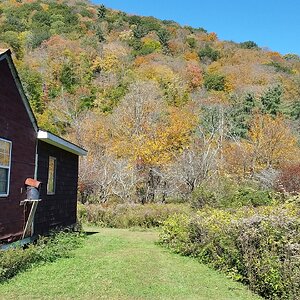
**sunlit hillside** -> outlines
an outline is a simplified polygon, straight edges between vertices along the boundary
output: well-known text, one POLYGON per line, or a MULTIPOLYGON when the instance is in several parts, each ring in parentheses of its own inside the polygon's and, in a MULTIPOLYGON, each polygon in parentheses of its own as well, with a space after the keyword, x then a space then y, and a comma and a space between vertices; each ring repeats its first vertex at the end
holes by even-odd
POLYGON ((102 202, 114 196, 124 200, 135 198, 143 202, 172 197, 186 197, 205 181, 213 177, 224 176, 238 180, 253 177, 269 170, 278 170, 299 161, 298 134, 300 115, 300 57, 292 54, 284 55, 259 48, 254 41, 246 41, 239 44, 218 39, 217 33, 209 32, 202 28, 182 27, 172 21, 164 21, 149 17, 136 16, 94 5, 86 1, 63 1, 30 0, 24 1, 0 1, 0 46, 11 48, 26 92, 41 127, 66 136, 89 150, 89 157, 82 163, 81 178, 82 190, 95 191, 102 202))

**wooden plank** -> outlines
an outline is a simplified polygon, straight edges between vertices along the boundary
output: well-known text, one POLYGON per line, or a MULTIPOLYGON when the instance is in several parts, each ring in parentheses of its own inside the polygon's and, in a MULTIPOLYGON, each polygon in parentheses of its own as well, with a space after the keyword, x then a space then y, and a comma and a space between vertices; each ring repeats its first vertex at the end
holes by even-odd
POLYGON ((26 223, 26 224, 22 238, 24 239, 28 231, 28 235, 30 232, 32 233, 33 222, 36 211, 39 201, 35 200, 32 201, 32 205, 28 219, 26 223))
POLYGON ((20 205, 23 205, 27 202, 39 202, 42 200, 40 199, 24 199, 26 200, 22 200, 20 203, 20 205))

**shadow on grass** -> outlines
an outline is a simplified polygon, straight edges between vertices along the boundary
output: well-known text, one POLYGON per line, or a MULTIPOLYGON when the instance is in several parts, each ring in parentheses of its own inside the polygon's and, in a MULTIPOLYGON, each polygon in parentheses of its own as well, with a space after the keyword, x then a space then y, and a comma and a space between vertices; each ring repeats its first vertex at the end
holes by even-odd
POLYGON ((88 236, 93 235, 99 233, 99 231, 84 231, 84 233, 88 236))

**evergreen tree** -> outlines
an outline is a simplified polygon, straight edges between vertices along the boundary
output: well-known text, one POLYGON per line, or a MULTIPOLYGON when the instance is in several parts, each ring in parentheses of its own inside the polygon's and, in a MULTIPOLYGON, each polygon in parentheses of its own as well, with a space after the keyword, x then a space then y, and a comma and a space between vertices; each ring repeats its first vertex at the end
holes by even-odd
POLYGON ((255 42, 251 41, 246 41, 241 43, 240 42, 240 47, 246 49, 257 49, 259 48, 257 44, 255 42))
POLYGON ((199 58, 202 60, 209 59, 209 60, 214 61, 218 60, 220 57, 220 53, 219 51, 214 49, 208 45, 205 45, 198 53, 199 58))
POLYGON ((231 133, 239 137, 246 138, 249 129, 253 111, 256 105, 256 101, 254 95, 249 93, 244 97, 244 98, 242 102, 234 105, 231 114, 231 123, 232 128, 231 133))
POLYGON ((105 38, 102 30, 99 25, 98 27, 97 25, 96 31, 96 35, 99 41, 100 42, 106 41, 105 40, 105 38))
POLYGON ((102 4, 102 6, 101 4, 98 8, 98 18, 100 19, 104 19, 106 15, 107 11, 106 7, 102 4))
POLYGON ((275 116, 279 114, 281 111, 281 97, 283 93, 282 87, 278 85, 276 86, 268 89, 262 97, 260 98, 262 107, 262 112, 266 114, 270 114, 271 116, 275 116))
POLYGON ((160 42, 163 47, 164 51, 167 52, 168 52, 169 48, 168 41, 170 40, 171 36, 169 31, 164 28, 161 28, 161 29, 157 31, 157 34, 160 42))
POLYGON ((134 38, 139 39, 140 39, 146 35, 147 33, 147 32, 143 25, 138 24, 138 25, 135 26, 133 30, 133 32, 134 38))
POLYGON ((292 103, 290 112, 290 116, 291 116, 293 120, 300 120, 300 100, 296 100, 296 101, 292 103))

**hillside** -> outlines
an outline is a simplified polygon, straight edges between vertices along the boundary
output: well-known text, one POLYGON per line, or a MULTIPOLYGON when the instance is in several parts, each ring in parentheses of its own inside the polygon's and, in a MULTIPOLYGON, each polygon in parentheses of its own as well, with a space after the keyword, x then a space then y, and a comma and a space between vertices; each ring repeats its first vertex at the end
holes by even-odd
POLYGON ((216 33, 208 32, 202 28, 182 27, 172 21, 163 21, 150 17, 141 17, 95 5, 85 1, 52 1, 48 0, 4 1, 0 2, 0 48, 10 47, 26 92, 41 127, 65 136, 89 150, 89 157, 82 162, 80 184, 83 202, 92 193, 100 201, 106 201, 112 197, 124 200, 133 199, 143 202, 156 200, 165 201, 171 197, 185 198, 204 182, 212 178, 227 177, 236 180, 258 177, 259 183, 274 187, 273 173, 299 161, 300 89, 300 57, 293 54, 283 56, 279 53, 261 49, 252 41, 237 43, 219 40, 216 33))

